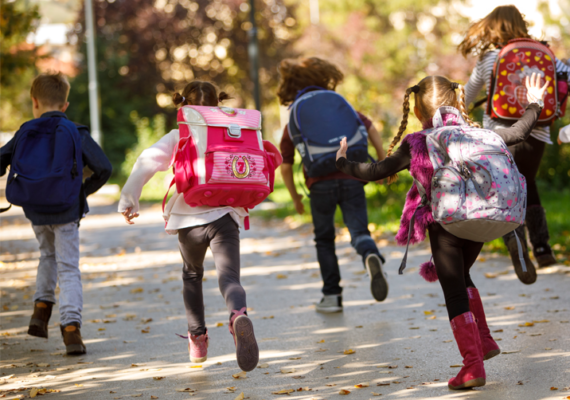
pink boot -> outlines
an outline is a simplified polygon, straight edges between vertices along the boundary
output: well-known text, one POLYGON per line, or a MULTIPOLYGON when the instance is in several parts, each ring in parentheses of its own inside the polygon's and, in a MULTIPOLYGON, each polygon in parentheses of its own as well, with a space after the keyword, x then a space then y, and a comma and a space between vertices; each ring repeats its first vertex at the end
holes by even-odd
POLYGON ((207 360, 207 349, 209 344, 209 340, 207 332, 201 335, 191 335, 189 331, 188 336, 188 346, 191 363, 199 363, 203 362, 207 360))
POLYGON ((473 315, 470 311, 456 317, 451 321, 451 325, 457 345, 463 358, 463 362, 464 366, 456 377, 449 380, 448 387, 453 390, 457 390, 475 387, 484 386, 486 382, 486 376, 483 361, 483 357, 478 329, 473 315))
POLYGON ((475 316, 481 342, 482 348, 482 352, 484 356, 484 360, 487 360, 498 355, 501 352, 499 347, 492 337, 489 329, 487 325, 484 309, 478 290, 476 288, 468 287, 467 289, 469 298, 469 303, 470 309, 474 316, 475 316))
POLYGON ((252 322, 245 313, 247 307, 243 307, 240 311, 234 310, 233 311, 230 319, 229 330, 233 337, 236 347, 236 355, 238 366, 244 371, 252 371, 257 366, 259 359, 259 349, 254 334, 252 322))

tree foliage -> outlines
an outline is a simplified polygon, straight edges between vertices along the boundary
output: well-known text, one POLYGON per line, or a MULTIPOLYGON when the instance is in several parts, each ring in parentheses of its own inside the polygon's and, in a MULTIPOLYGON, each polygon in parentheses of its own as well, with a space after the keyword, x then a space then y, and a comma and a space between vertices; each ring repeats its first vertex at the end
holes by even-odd
MULTIPOLYGON (((129 116, 134 109, 141 117, 151 117, 159 112, 166 115, 168 127, 174 127, 175 112, 170 100, 173 90, 181 88, 194 79, 211 80, 235 98, 233 105, 252 106, 252 85, 249 79, 249 62, 247 53, 248 31, 251 27, 248 3, 241 0, 108 0, 94 2, 94 11, 97 34, 97 70, 99 78, 104 146, 114 165, 118 166, 124 158, 125 150, 136 142, 135 129, 129 116)), ((261 61, 260 79, 264 89, 275 87, 277 80, 276 64, 289 53, 288 46, 291 39, 290 28, 296 22, 291 16, 291 9, 284 6, 282 0, 257 1, 256 20, 258 24, 261 61)), ((81 72, 73 83, 71 116, 85 123, 89 122, 87 91, 86 57, 80 64, 81 72)), ((75 31, 70 34, 80 45, 84 42, 84 11, 80 12, 75 31)), ((262 90, 265 102, 272 101, 273 93, 269 90, 262 90)), ((81 54, 85 54, 85 46, 81 45, 81 54)))
POLYGON ((25 5, 23 0, 12 1, 0 0, 0 84, 1 88, 0 107, 0 131, 13 131, 18 129, 19 125, 31 116, 31 104, 29 93, 31 83, 36 72, 35 63, 38 58, 37 49, 33 44, 26 43, 26 39, 29 34, 35 31, 40 19, 37 6, 32 7, 25 5))

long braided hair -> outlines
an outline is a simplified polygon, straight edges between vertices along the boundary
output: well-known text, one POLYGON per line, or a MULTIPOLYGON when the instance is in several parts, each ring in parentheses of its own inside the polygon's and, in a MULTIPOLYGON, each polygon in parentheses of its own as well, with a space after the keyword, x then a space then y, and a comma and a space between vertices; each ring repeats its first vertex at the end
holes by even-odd
MULTIPOLYGON (((429 121, 439 108, 443 106, 450 106, 458 109, 468 125, 479 128, 480 126, 471 119, 468 114, 465 102, 465 91, 463 86, 451 81, 443 76, 428 76, 420 81, 417 85, 407 88, 404 96, 403 111, 403 117, 398 131, 391 143, 387 152, 387 156, 391 155, 395 146, 399 143, 407 128, 410 109, 410 95, 414 93, 414 100, 417 110, 422 118, 422 123, 429 121), (458 89, 458 94, 454 89, 458 89)), ((388 178, 388 183, 394 183, 397 179, 397 173, 388 178)))

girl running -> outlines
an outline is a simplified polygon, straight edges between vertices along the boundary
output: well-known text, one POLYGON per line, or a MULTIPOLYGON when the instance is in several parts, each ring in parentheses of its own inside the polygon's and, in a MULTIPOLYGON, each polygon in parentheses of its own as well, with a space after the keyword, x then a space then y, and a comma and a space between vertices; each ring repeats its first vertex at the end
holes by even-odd
MULTIPOLYGON (((459 44, 458 49, 465 57, 471 54, 479 56, 478 61, 465 88, 467 106, 473 102, 484 86, 488 95, 492 72, 501 47, 507 44, 510 40, 520 38, 530 38, 528 31, 529 24, 514 5, 496 7, 491 13, 481 20, 471 25, 467 32, 465 39, 459 44)), ((540 198, 535 180, 545 148, 545 144, 552 144, 550 137, 550 128, 546 127, 535 127, 528 140, 514 145, 509 149, 513 156, 519 171, 526 177, 528 198, 527 202, 526 223, 535 258, 540 268, 557 263, 549 244, 549 235, 545 212, 541 204, 540 198)), ((523 251, 524 259, 528 269, 528 273, 523 273, 518 254, 518 249, 514 232, 507 234, 503 238, 509 252, 518 277, 523 283, 528 284, 534 283, 537 277, 535 268, 528 255, 524 225, 515 230, 519 238, 523 238, 523 251)), ((490 118, 486 111, 483 120, 483 127, 497 132, 510 126, 490 118)), ((570 75, 570 66, 556 59, 556 73, 566 71, 570 75)))
MULTIPOLYGON (((239 230, 249 213, 243 208, 236 208, 228 206, 214 207, 203 206, 191 207, 186 203, 183 196, 175 192, 165 207, 166 229, 168 233, 178 234, 180 251, 183 259, 183 295, 188 325, 189 352, 191 362, 198 363, 206 360, 209 340, 205 323, 202 283, 204 272, 203 263, 208 246, 212 251, 219 281, 219 286, 229 312, 229 329, 235 341, 237 361, 240 368, 245 371, 251 371, 258 365, 259 353, 251 321, 247 316, 246 294, 240 282, 240 245, 239 230)), ((179 141, 179 132, 176 128, 166 135, 139 156, 122 191, 118 211, 123 214, 127 224, 134 224, 133 219, 139 216, 139 200, 143 187, 156 172, 168 170, 174 149, 179 141)), ((223 92, 217 94, 216 88, 209 82, 195 81, 188 84, 181 93, 173 94, 173 102, 178 105, 198 105, 215 107, 230 96, 223 92)))
MULTIPOLYGON (((500 354, 499 347, 490 335, 481 299, 469 273, 484 243, 457 238, 433 220, 430 204, 417 209, 415 224, 409 228, 412 214, 422 200, 415 184, 407 195, 400 229, 396 238, 400 245, 406 245, 410 228, 412 242, 422 242, 428 230, 436 272, 443 290, 452 330, 463 359, 464 366, 456 377, 451 379, 447 385, 454 390, 485 385, 486 378, 483 361, 500 354)), ((425 135, 430 132, 430 128, 452 125, 476 125, 469 119, 465 105, 465 96, 463 87, 440 76, 428 76, 414 86, 406 90, 403 107, 404 115, 398 132, 389 147, 386 160, 371 164, 351 162, 345 158, 347 147, 346 138, 341 143, 341 147, 337 155, 337 169, 363 180, 374 181, 390 177, 389 182, 395 181, 397 172, 408 169, 414 178, 425 188, 430 188, 434 170, 429 158, 425 135), (410 105, 409 98, 413 92, 415 96, 414 113, 423 125, 424 131, 407 135, 398 150, 392 154, 394 148, 406 130, 410 105)), ((547 85, 541 88, 534 75, 527 84, 529 105, 521 119, 510 128, 502 129, 498 133, 508 145, 514 145, 523 141, 530 135, 542 109, 541 100, 547 85)), ((428 189, 428 201, 431 196, 428 189)))

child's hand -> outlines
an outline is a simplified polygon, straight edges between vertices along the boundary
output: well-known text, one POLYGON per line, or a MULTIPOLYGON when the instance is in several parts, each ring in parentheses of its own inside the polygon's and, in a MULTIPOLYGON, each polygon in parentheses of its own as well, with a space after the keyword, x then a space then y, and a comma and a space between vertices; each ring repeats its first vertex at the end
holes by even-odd
POLYGON ((298 213, 298 214, 303 215, 305 211, 304 208, 302 201, 303 196, 299 194, 297 194, 293 199, 295 208, 298 213))
POLYGON ((544 86, 540 87, 540 83, 541 79, 540 75, 533 73, 530 78, 528 75, 525 79, 525 84, 527 91, 527 98, 530 104, 531 103, 544 98, 544 94, 549 84, 549 80, 545 82, 544 86))
POLYGON ((346 157, 347 147, 348 149, 347 140, 345 136, 341 141, 340 144, 340 148, 337 152, 336 160, 337 159, 338 161, 339 158, 346 157))
POLYGON ((557 141, 559 145, 562 145, 562 143, 569 143, 570 141, 570 125, 567 125, 567 126, 560 128, 557 141))
POLYGON ((133 219, 138 217, 139 215, 139 213, 131 213, 132 209, 132 207, 129 207, 122 213, 124 217, 127 224, 132 225, 134 224, 133 219))

